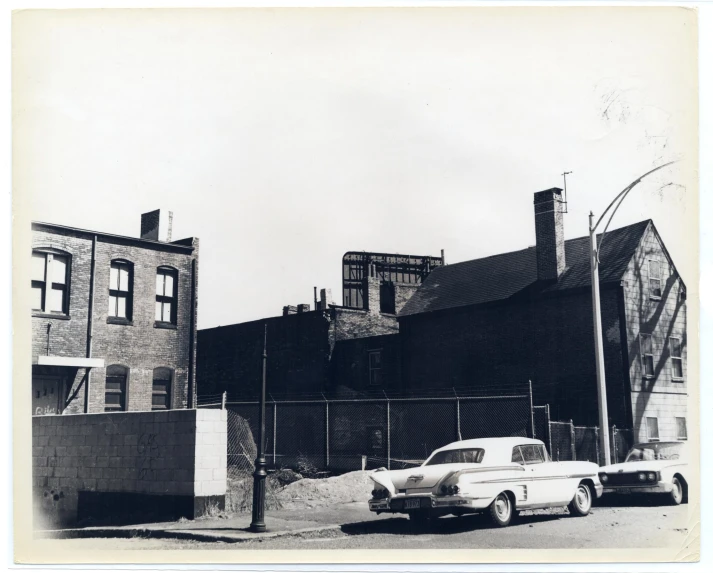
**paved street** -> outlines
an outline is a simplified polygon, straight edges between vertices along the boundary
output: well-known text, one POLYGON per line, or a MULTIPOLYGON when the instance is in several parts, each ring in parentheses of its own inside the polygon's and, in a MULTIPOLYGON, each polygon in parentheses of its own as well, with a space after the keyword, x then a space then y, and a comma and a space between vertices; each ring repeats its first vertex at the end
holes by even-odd
POLYGON ((363 507, 353 507, 354 520, 346 520, 339 528, 301 534, 231 543, 167 539, 101 539, 42 540, 37 542, 79 551, 103 549, 221 549, 244 550, 299 549, 464 549, 521 548, 525 549, 570 548, 614 548, 684 546, 689 532, 686 522, 688 505, 673 507, 640 503, 634 506, 608 503, 594 508, 589 516, 582 518, 571 518, 565 510, 524 512, 515 524, 503 529, 493 529, 485 515, 440 518, 427 532, 416 532, 405 516, 366 521, 363 507))

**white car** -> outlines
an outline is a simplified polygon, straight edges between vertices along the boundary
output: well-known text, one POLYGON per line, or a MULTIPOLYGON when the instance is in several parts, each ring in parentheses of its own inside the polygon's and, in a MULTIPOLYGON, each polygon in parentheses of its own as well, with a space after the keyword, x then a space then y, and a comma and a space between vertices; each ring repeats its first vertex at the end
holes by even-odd
POLYGON ((687 446, 685 442, 655 442, 636 444, 628 453, 623 463, 610 465, 600 468, 599 477, 606 493, 632 494, 637 493, 656 493, 665 494, 669 502, 675 505, 688 501, 688 465, 687 446))
POLYGON ((410 519, 422 523, 433 517, 488 511, 494 524, 501 527, 507 526, 518 510, 569 506, 570 514, 583 517, 589 513, 594 498, 602 495, 602 486, 598 478, 599 466, 589 462, 552 462, 541 440, 514 437, 467 440, 452 443, 434 451, 420 467, 395 471, 377 470, 369 476, 376 483, 369 505, 370 511, 408 514, 410 519))

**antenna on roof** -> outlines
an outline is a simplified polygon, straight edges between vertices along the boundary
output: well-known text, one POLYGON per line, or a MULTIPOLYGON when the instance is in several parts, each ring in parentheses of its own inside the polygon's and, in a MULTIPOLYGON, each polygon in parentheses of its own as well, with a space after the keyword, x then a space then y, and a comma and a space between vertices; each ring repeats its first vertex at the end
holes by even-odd
POLYGON ((568 213, 567 193, 566 178, 567 175, 573 173, 570 171, 566 171, 562 173, 562 174, 564 181, 564 186, 563 193, 564 197, 562 201, 563 206, 564 204, 564 209, 561 213, 568 213))

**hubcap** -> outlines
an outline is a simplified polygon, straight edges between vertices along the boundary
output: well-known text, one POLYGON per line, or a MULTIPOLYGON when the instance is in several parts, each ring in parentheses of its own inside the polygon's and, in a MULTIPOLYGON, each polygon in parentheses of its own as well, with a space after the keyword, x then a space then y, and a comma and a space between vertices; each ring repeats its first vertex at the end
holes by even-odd
POLYGON ((589 502, 589 492, 586 486, 580 486, 577 491, 576 498, 576 502, 579 508, 583 510, 587 509, 589 502))
POLYGON ((681 498, 682 496, 682 486, 678 482, 674 484, 674 491, 675 499, 677 500, 681 498))
POLYGON ((496 501, 495 508, 499 518, 506 520, 510 512, 510 506, 509 501, 506 497, 501 495, 496 501))

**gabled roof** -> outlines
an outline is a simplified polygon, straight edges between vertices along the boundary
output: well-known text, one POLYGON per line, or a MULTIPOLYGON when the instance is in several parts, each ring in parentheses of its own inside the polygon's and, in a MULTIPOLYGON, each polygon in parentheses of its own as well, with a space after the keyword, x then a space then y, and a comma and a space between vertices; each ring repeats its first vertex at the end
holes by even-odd
MULTIPOLYGON (((404 316, 463 306, 480 304, 505 300, 534 288, 543 293, 590 286, 589 236, 565 241, 565 251, 566 269, 556 282, 537 286, 536 247, 531 247, 518 251, 448 265, 434 269, 398 315, 404 316)), ((607 232, 600 256, 600 283, 608 283, 621 280, 626 269, 651 221, 647 220, 607 232)), ((601 234, 596 239, 601 241, 601 234)))

